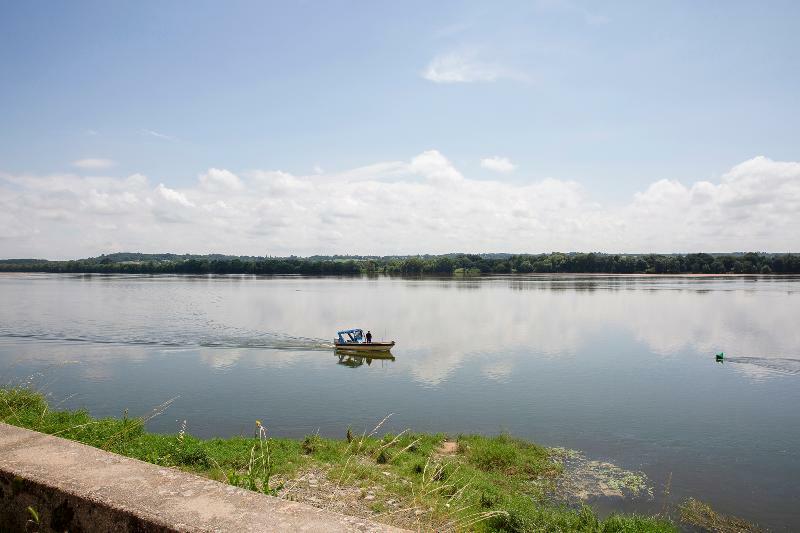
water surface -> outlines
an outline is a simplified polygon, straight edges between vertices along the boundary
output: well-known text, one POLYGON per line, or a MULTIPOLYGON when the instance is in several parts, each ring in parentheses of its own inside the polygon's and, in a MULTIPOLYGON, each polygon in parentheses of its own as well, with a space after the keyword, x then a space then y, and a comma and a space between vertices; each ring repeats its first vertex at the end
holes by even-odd
POLYGON ((510 433, 548 445, 580 449, 592 457, 646 472, 656 488, 653 500, 594 502, 598 507, 655 512, 664 507, 663 487, 670 478, 670 502, 695 495, 718 508, 778 530, 800 528, 800 413, 800 277, 517 276, 467 279, 336 278, 2 274, 0 278, 0 384, 33 380, 65 408, 87 407, 93 415, 143 414, 167 400, 178 397, 165 413, 148 423, 152 431, 176 432, 183 419, 198 437, 249 434, 256 419, 262 420, 273 435, 297 437, 313 432, 341 438, 349 425, 362 431, 392 412, 387 428, 451 433, 510 433), (338 357, 329 346, 336 329, 366 327, 377 337, 397 340, 393 361, 338 357), (713 353, 724 351, 728 362, 716 364, 713 353))

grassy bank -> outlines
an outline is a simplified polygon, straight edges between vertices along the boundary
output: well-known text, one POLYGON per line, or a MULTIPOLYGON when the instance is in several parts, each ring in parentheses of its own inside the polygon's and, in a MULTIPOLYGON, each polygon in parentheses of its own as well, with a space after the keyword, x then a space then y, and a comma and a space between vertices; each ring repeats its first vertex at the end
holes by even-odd
POLYGON ((462 436, 448 441, 445 435, 401 433, 378 436, 381 424, 372 433, 354 434, 348 429, 341 440, 327 439, 314 435, 298 440, 268 437, 267 429, 255 420, 252 437, 200 440, 182 431, 172 436, 145 432, 145 419, 128 417, 96 419, 84 411, 52 411, 43 395, 26 389, 0 389, 0 421, 63 437, 159 465, 179 468, 245 488, 413 529, 445 529, 491 531, 590 531, 597 532, 676 531, 675 525, 664 518, 617 514, 600 521, 588 507, 570 508, 549 502, 547 495, 563 471, 551 450, 507 436, 462 436))

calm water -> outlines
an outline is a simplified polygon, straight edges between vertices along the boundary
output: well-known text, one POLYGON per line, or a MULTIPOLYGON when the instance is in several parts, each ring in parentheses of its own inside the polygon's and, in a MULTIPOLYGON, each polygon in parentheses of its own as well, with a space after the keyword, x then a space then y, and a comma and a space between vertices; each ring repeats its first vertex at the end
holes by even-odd
POLYGON ((695 495, 718 508, 778 530, 800 528, 800 278, 718 278, 578 276, 508 277, 461 280, 344 279, 0 274, 0 383, 17 383, 31 377, 66 408, 86 407, 95 415, 145 414, 160 403, 178 397, 165 413, 149 422, 150 430, 174 433, 185 418, 191 432, 202 437, 249 433, 258 418, 276 435, 297 437, 314 432, 342 438, 348 424, 361 431, 391 413, 389 430, 496 433, 504 431, 548 445, 581 449, 591 456, 647 473, 657 490, 653 501, 611 502, 616 508, 656 511, 663 506, 662 488, 671 473, 671 502, 695 495), (394 360, 340 360, 328 346, 336 329, 360 326, 397 341, 394 360), (724 350, 730 361, 718 365, 712 354, 724 350))

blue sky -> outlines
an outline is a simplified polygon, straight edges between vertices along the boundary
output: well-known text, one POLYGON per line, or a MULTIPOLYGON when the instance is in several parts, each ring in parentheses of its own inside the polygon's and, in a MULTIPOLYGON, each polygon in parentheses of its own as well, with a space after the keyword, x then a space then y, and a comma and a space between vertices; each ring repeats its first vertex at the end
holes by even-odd
MULTIPOLYGON (((581 184, 582 193, 605 208, 624 207, 658 180, 674 180, 687 186, 704 179, 716 183, 735 166, 760 155, 780 163, 800 160, 800 32, 800 2, 581 2, 577 0, 544 0, 527 2, 6 2, 0 6, 0 172, 10 177, 101 174, 121 179, 136 173, 174 190, 194 187, 199 177, 214 167, 242 176, 258 171, 281 171, 297 176, 337 174, 376 163, 407 161, 433 149, 469 179, 523 187, 550 179, 581 184), (501 171, 481 159, 502 160, 501 171)), ((28 243, 18 251, 37 249, 28 243)))

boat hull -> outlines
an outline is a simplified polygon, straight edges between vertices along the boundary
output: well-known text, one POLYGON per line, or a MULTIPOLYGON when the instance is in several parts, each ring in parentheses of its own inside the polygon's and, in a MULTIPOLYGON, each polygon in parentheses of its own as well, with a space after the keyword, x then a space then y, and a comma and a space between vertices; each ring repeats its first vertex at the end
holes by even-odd
POLYGON ((354 343, 340 343, 336 342, 334 345, 337 350, 342 350, 362 352, 388 352, 395 344, 393 341, 391 342, 354 343))

